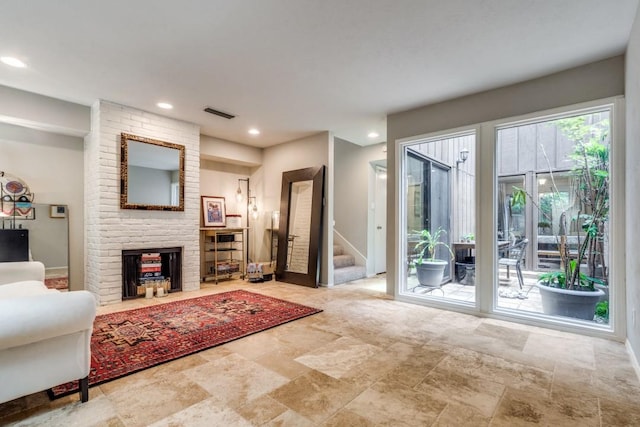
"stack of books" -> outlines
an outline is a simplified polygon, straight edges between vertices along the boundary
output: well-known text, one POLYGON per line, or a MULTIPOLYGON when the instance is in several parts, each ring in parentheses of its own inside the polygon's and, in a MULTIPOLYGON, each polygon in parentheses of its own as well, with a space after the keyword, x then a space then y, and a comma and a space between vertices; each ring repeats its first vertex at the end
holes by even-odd
POLYGON ((160 253, 143 253, 141 256, 140 281, 140 285, 152 285, 154 282, 164 280, 165 278, 162 274, 162 261, 160 253))

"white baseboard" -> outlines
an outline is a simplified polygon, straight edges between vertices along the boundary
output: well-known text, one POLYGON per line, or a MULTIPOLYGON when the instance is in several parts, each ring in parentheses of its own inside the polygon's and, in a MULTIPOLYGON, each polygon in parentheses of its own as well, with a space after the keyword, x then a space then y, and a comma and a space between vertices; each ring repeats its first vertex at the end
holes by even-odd
POLYGON ((628 352, 630 356, 631 363, 635 371, 637 377, 640 382, 640 365, 637 357, 633 350, 632 346, 631 346, 629 341, 628 338, 625 342, 626 347, 628 352))

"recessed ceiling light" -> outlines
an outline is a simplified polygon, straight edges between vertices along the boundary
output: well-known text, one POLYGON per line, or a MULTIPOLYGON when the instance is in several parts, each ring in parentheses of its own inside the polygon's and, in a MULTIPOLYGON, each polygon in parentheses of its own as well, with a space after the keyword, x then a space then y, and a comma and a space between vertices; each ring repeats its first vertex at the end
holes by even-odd
POLYGON ((0 61, 7 65, 19 68, 25 68, 26 64, 20 60, 16 58, 12 57, 8 57, 4 56, 6 57, 0 57, 0 61))
POLYGON ((156 104, 159 108, 166 109, 173 109, 173 105, 165 102, 159 102, 156 104))
POLYGON ((260 131, 259 130, 255 128, 250 128, 252 129, 249 129, 248 133, 252 135, 259 135, 260 133, 260 131))
POLYGON ((379 134, 377 132, 373 132, 373 131, 368 134, 369 139, 370 138, 375 138, 379 137, 379 134))

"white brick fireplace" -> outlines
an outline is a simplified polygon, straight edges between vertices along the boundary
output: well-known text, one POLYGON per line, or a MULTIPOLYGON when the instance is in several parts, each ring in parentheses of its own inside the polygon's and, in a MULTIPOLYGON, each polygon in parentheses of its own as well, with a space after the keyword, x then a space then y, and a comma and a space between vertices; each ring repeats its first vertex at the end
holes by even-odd
POLYGON ((152 248, 183 247, 182 280, 182 290, 187 291, 199 289, 199 226, 200 204, 199 177, 199 126, 105 101, 97 101, 92 107, 91 132, 85 139, 85 258, 85 274, 86 288, 95 294, 100 306, 122 301, 122 250, 152 248), (122 132, 183 145, 185 146, 185 208, 183 212, 120 209, 120 136, 122 132))

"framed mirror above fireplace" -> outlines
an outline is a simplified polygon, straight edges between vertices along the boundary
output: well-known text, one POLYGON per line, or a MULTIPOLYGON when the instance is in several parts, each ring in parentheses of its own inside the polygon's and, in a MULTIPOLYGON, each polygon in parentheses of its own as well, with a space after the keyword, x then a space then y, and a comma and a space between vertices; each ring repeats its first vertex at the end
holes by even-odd
POLYGON ((178 144, 122 133, 121 138, 121 164, 120 168, 121 180, 121 190, 120 205, 122 209, 163 210, 168 211, 184 211, 184 179, 185 147, 178 144))

